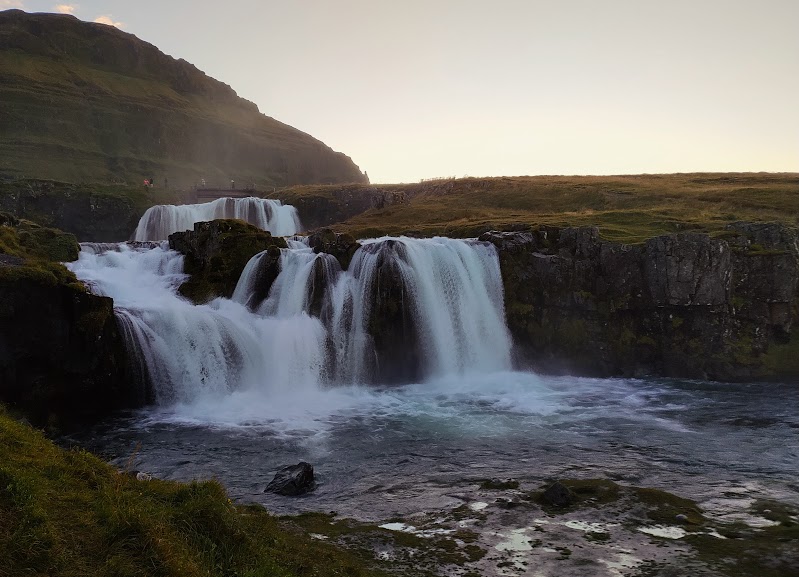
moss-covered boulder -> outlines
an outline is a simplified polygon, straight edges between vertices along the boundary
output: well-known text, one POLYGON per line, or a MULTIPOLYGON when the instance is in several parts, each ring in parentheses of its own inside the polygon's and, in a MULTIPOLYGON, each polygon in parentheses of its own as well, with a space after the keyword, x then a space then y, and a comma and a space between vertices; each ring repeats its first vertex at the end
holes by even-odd
POLYGON ((185 254, 184 271, 191 276, 178 290, 181 294, 196 303, 203 303, 218 297, 231 297, 243 270, 252 257, 263 251, 270 251, 268 256, 275 261, 280 258, 280 248, 288 248, 285 239, 281 237, 274 237, 269 233, 240 220, 217 220, 213 221, 196 223, 193 230, 171 234, 169 238, 170 248, 185 254))

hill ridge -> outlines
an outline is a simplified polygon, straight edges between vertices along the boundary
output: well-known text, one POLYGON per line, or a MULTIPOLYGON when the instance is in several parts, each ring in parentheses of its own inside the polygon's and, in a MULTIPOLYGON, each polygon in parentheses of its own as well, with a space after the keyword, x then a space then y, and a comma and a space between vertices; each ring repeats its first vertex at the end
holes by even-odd
POLYGON ((0 112, 0 178, 33 177, 72 181, 141 182, 140 177, 154 176, 187 186, 203 178, 224 183, 232 180, 270 186, 310 183, 366 182, 366 177, 347 155, 334 151, 316 138, 260 112, 257 105, 239 96, 231 86, 211 77, 183 58, 172 58, 153 45, 113 26, 84 22, 71 15, 37 13, 9 10, 0 13, 0 100, 5 104, 0 112))

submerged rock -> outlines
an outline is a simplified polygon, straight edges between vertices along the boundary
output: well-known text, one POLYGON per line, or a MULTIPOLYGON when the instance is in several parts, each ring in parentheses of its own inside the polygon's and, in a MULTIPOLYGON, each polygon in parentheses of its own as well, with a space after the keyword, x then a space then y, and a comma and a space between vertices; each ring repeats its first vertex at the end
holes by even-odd
POLYGON ((545 504, 560 508, 570 507, 575 501, 575 494, 567 487, 558 481, 557 481, 546 489, 540 498, 545 504))
POLYGON ((285 496, 298 496, 313 491, 316 486, 314 475, 313 466, 305 461, 298 464, 284 467, 278 471, 273 479, 267 486, 264 492, 270 492, 285 496))

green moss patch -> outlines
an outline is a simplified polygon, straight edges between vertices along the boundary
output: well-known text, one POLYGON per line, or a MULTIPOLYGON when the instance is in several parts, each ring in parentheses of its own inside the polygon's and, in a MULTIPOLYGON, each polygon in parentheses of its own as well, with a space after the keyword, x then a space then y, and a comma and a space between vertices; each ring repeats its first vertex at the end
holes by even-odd
POLYGON ((76 239, 73 235, 55 229, 43 227, 29 221, 17 219, 6 213, 0 213, 0 280, 10 282, 29 280, 49 285, 66 284, 84 290, 73 273, 59 263, 76 260, 80 249, 76 239))
POLYGON ((414 530, 390 530, 376 525, 354 521, 350 519, 337 519, 335 514, 308 513, 293 517, 283 517, 285 521, 293 524, 305 531, 359 552, 363 556, 372 556, 379 551, 387 561, 392 573, 406 574, 424 577, 441 575, 447 566, 463 567, 464 565, 478 561, 485 556, 486 551, 474 543, 477 537, 475 533, 463 529, 444 535, 425 533, 426 525, 422 524, 414 530))

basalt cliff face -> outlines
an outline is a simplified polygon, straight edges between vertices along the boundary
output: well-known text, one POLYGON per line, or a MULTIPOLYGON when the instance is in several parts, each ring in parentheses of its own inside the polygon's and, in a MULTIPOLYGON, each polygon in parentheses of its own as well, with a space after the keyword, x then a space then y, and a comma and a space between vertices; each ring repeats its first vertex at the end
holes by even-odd
POLYGON ((487 233, 480 238, 493 243, 499 252, 505 290, 506 314, 521 364, 540 371, 605 376, 666 376, 730 381, 753 380, 799 380, 799 340, 793 327, 799 317, 799 244, 796 231, 778 224, 736 223, 714 238, 704 234, 688 233, 657 237, 637 246, 602 241, 596 228, 543 228, 535 232, 487 233))
POLYGON ((366 177, 349 158, 308 135, 259 112, 256 105, 237 96, 230 87, 209 77, 188 62, 171 58, 153 46, 111 26, 83 22, 69 15, 29 14, 16 9, 0 12, 0 149, 0 178, 36 177, 73 182, 141 182, 143 178, 154 177, 160 186, 167 178, 171 186, 188 186, 204 179, 210 184, 236 183, 270 186, 318 183, 368 182, 366 177))

